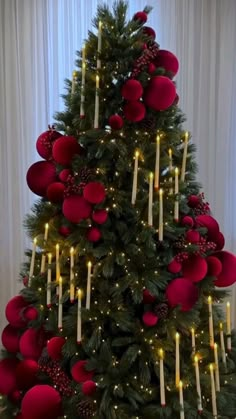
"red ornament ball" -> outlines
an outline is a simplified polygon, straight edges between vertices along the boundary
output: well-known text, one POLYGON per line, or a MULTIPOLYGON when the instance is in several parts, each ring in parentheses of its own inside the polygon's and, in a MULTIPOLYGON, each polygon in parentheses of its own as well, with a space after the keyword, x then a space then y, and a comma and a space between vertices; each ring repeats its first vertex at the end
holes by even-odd
POLYGON ((108 216, 108 212, 104 209, 100 209, 96 210, 92 213, 92 217, 93 221, 97 223, 98 224, 104 224, 107 220, 108 216))
POLYGON ((63 169, 59 174, 59 178, 61 181, 65 183, 67 181, 68 177, 68 176, 72 175, 72 171, 69 169, 63 169))
POLYGON ((143 89, 142 85, 139 81, 134 79, 129 79, 131 80, 126 81, 124 85, 122 86, 121 93, 124 98, 129 101, 135 101, 140 99, 143 93, 143 89))
POLYGON ((206 275, 207 273, 207 269, 208 269, 206 260, 202 256, 193 254, 188 259, 183 261, 182 265, 182 269, 183 275, 184 277, 189 279, 194 282, 198 282, 202 280, 206 275))
POLYGON ((214 242, 216 238, 216 240, 217 240, 219 233, 219 225, 218 223, 212 216, 208 215, 200 215, 196 217, 195 222, 196 220, 196 225, 200 227, 204 227, 207 228, 207 235, 209 239, 210 240, 214 242))
POLYGON ((189 207, 191 208, 195 208, 199 205, 200 201, 200 200, 199 196, 195 195, 192 195, 188 197, 188 202, 187 202, 189 207))
POLYGON ((91 211, 92 209, 90 203, 86 200, 85 200, 83 196, 75 195, 71 195, 64 200, 62 208, 63 215, 71 222, 74 223, 79 223, 82 219, 86 219, 90 217, 91 211))
POLYGON ((51 159, 52 155, 52 145, 54 141, 58 138, 62 136, 60 133, 52 129, 50 129, 47 131, 42 133, 38 138, 36 144, 36 148, 38 153, 43 159, 47 160, 51 159))
POLYGON ((117 115, 113 115, 109 118, 109 122, 108 120, 110 127, 114 130, 120 130, 123 126, 124 122, 121 116, 117 115))
MULTIPOLYGON (((18 404, 22 398, 22 393, 18 390, 14 390, 8 397, 11 402, 15 404, 18 404)), ((18 417, 17 415, 16 418, 18 417)), ((14 418, 15 419, 15 415, 14 418)))
POLYGON ((155 30, 153 28, 146 26, 144 26, 143 29, 143 34, 151 38, 152 38, 153 42, 155 40, 156 36, 155 30))
POLYGON ((97 227, 90 227, 88 230, 87 234, 86 236, 88 241, 92 242, 96 242, 100 240, 102 236, 102 235, 100 231, 97 227))
POLYGON ((199 242, 200 240, 200 233, 198 231, 194 230, 190 230, 186 232, 185 237, 188 242, 194 244, 199 242))
POLYGON ((16 368, 19 362, 16 358, 7 358, 0 361, 0 394, 5 395, 10 395, 16 388, 16 368))
POLYGON ((4 328, 4 329, 1 337, 3 346, 5 347, 8 352, 13 353, 17 353, 19 350, 19 341, 20 337, 19 333, 19 329, 14 327, 9 324, 4 328))
POLYGON ((103 184, 99 182, 89 182, 85 187, 83 190, 83 195, 86 201, 87 201, 92 204, 98 204, 102 202, 105 198, 106 192, 105 194, 105 189, 103 184))
POLYGON ((215 286, 220 287, 227 287, 233 285, 236 281, 236 259, 235 255, 231 254, 230 252, 224 251, 221 251, 214 253, 214 256, 218 258, 222 265, 222 269, 220 273, 217 277, 217 280, 214 282, 215 286))
POLYGON ((146 112, 145 105, 144 107, 143 103, 135 101, 131 101, 124 106, 124 114, 126 119, 132 122, 138 122, 144 119, 146 112))
POLYGON ((76 139, 72 136, 62 136, 54 142, 52 150, 53 157, 56 162, 62 165, 70 165, 74 156, 82 154, 83 149, 82 148, 78 143, 76 139))
POLYGON ((156 325, 158 321, 158 316, 156 316, 153 312, 149 311, 148 311, 144 313, 142 319, 144 324, 149 327, 152 327, 156 325))
POLYGON ((173 104, 176 94, 176 88, 174 84, 168 77, 162 76, 155 76, 151 78, 151 79, 145 91, 144 100, 145 104, 152 109, 159 111, 164 110, 168 108, 173 104))
POLYGON ((94 371, 87 371, 86 369, 87 361, 85 360, 79 360, 81 361, 77 361, 73 366, 71 370, 71 373, 74 380, 79 383, 82 383, 92 379, 94 375, 94 371))
POLYGON ((21 407, 22 413, 24 419, 56 419, 62 414, 61 397, 59 393, 52 387, 48 385, 36 385, 29 390, 25 395, 22 401, 21 407))
POLYGON ((20 295, 14 297, 8 302, 5 310, 5 314, 8 321, 13 327, 20 328, 25 327, 26 323, 23 317, 23 310, 28 306, 28 302, 20 295))
POLYGON ((133 19, 135 20, 139 20, 141 23, 145 23, 147 20, 147 14, 143 11, 138 11, 140 12, 136 12, 133 19))
POLYGON ((148 289, 144 289, 143 292, 143 303, 146 304, 152 304, 154 301, 155 303, 156 297, 151 294, 148 289))
POLYGON ((16 376, 17 388, 21 390, 25 390, 33 386, 37 383, 38 379, 37 376, 39 369, 38 363, 34 360, 29 359, 21 361, 20 361, 16 368, 16 376))
POLYGON ((217 245, 216 250, 222 250, 224 247, 225 243, 225 239, 222 233, 220 231, 217 236, 218 237, 215 237, 214 241, 216 244, 217 245))
POLYGON ((71 233, 71 229, 67 226, 61 226, 59 229, 59 234, 63 235, 61 236, 68 237, 71 233))
POLYGON ((20 351, 23 357, 27 359, 33 359, 38 360, 41 355, 43 349, 45 345, 45 336, 42 330, 38 330, 31 328, 26 330, 23 334, 20 339, 20 351))
POLYGON ((220 260, 217 257, 213 256, 208 256, 206 259, 208 267, 207 275, 212 276, 217 276, 221 273, 222 269, 222 264, 220 260))
POLYGON ((156 68, 156 67, 153 63, 149 63, 148 68, 148 73, 151 74, 155 72, 156 68))
POLYGON ((173 259, 168 265, 168 271, 174 274, 179 273, 181 271, 182 267, 181 263, 180 263, 175 259, 173 259))
POLYGON ((48 354, 53 360, 58 361, 62 358, 62 348, 64 345, 66 341, 64 337, 54 336, 56 337, 51 338, 47 343, 47 348, 48 354))
POLYGON ((192 217, 188 216, 184 216, 181 221, 182 225, 189 226, 189 227, 193 227, 194 223, 194 221, 192 217))
POLYGON ((36 320, 38 318, 38 314, 39 314, 37 309, 35 307, 29 306, 30 307, 26 307, 25 311, 24 309, 23 315, 24 319, 26 319, 27 322, 30 321, 36 320))
POLYGON ((62 202, 64 198, 64 194, 65 186, 63 183, 59 182, 55 182, 51 184, 50 184, 47 189, 47 197, 49 201, 54 203, 58 203, 62 202))
POLYGON ((28 170, 26 177, 27 182, 28 186, 33 193, 42 197, 46 196, 48 186, 52 183, 56 181, 57 177, 56 173, 56 169, 55 165, 51 162, 45 161, 39 161, 30 166, 28 170))
POLYGON ((179 102, 179 96, 176 92, 176 96, 175 99, 173 103, 173 105, 177 105, 179 102))
POLYGON ((154 62, 156 66, 156 67, 160 67, 164 68, 166 72, 171 73, 172 76, 175 76, 177 74, 179 67, 179 63, 177 58, 174 54, 169 51, 165 50, 159 50, 156 57, 154 62))
POLYGON ((87 396, 92 396, 96 391, 96 383, 94 381, 90 380, 86 381, 82 384, 82 393, 87 396))
POLYGON ((191 310, 193 306, 194 306, 198 299, 198 288, 190 280, 183 277, 175 279, 168 284, 166 291, 166 295, 168 302, 171 307, 175 307, 179 305, 181 307, 181 311, 187 311, 191 310))

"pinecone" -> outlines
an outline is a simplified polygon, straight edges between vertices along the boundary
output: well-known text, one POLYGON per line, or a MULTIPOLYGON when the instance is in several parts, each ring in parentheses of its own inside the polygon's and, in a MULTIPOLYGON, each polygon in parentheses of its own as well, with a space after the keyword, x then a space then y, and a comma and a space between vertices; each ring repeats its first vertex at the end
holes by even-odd
POLYGON ((78 407, 78 413, 80 418, 83 419, 91 419, 93 416, 94 418, 95 408, 93 400, 89 399, 87 399, 79 402, 78 407))
POLYGON ((93 169, 90 169, 86 167, 80 169, 78 175, 80 179, 80 182, 84 183, 88 183, 88 180, 89 182, 94 174, 95 174, 93 169))
POLYGON ((155 123, 157 122, 153 119, 155 118, 146 118, 144 119, 140 122, 139 127, 146 130, 151 130, 155 128, 155 123))
POLYGON ((167 318, 169 310, 169 308, 167 303, 159 303, 161 304, 156 304, 154 307, 154 311, 156 315, 157 315, 160 320, 163 319, 167 318))

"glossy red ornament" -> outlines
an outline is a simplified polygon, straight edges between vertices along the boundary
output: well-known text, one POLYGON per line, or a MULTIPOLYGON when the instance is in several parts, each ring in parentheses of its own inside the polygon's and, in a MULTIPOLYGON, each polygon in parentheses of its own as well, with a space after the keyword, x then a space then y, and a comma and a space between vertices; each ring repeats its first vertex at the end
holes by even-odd
POLYGON ((166 72, 170 73, 173 77, 174 76, 177 74, 179 67, 179 63, 177 58, 172 52, 165 50, 159 50, 157 54, 157 56, 154 61, 154 65, 155 64, 157 68, 160 67, 164 68, 166 72))
POLYGON ((31 359, 38 360, 41 355, 42 351, 45 346, 46 339, 43 331, 31 328, 26 330, 23 334, 20 339, 20 351, 23 357, 27 359, 31 359))
POLYGON ((86 219, 90 217, 91 212, 92 208, 90 204, 87 200, 85 200, 83 196, 76 195, 72 195, 64 199, 62 210, 63 214, 70 222, 75 223, 79 223, 82 219, 86 219))
POLYGON ((178 273, 180 272, 182 267, 181 263, 180 263, 174 258, 168 265, 168 271, 174 274, 178 273))
POLYGON ((36 385, 26 392, 24 396, 22 401, 21 408, 22 414, 24 419, 56 419, 62 415, 61 397, 58 391, 57 391, 52 387, 48 385, 36 385))
POLYGON ((207 273, 207 268, 208 270, 206 259, 199 255, 191 254, 188 259, 183 261, 182 266, 182 268, 183 276, 194 282, 198 282, 202 280, 206 275, 207 273))
POLYGON ((208 267, 207 275, 212 276, 217 276, 221 273, 222 269, 222 264, 220 260, 217 257, 213 256, 208 256, 206 259, 208 267))
POLYGON ((146 304, 151 304, 156 301, 156 297, 151 294, 148 289, 144 289, 143 292, 143 303, 146 304))
POLYGON ((124 106, 124 114, 126 119, 132 122, 138 122, 144 119, 146 113, 146 109, 142 102, 133 101, 128 103, 124 106))
POLYGON ((148 17, 146 13, 143 11, 138 11, 140 12, 136 12, 133 19, 135 20, 139 20, 141 23, 145 23, 147 21, 147 17, 148 17))
POLYGON ((186 226, 193 227, 194 223, 194 221, 192 217, 188 216, 184 216, 181 221, 181 224, 186 226))
POLYGON ((129 79, 131 80, 127 80, 123 86, 122 85, 121 93, 124 98, 129 101, 135 101, 140 99, 143 93, 143 88, 141 83, 140 82, 140 81, 133 79, 129 79))
POLYGON ((59 234, 63 235, 61 236, 68 237, 71 233, 71 229, 67 226, 61 226, 59 229, 59 234))
POLYGON ((108 212, 104 209, 100 209, 96 210, 92 213, 92 217, 93 221, 97 223, 98 224, 104 224, 107 220, 108 216, 108 212))
POLYGON ((147 106, 157 111, 164 110, 168 108, 173 104, 176 94, 176 88, 174 84, 168 77, 162 76, 155 76, 151 78, 151 79, 145 91, 144 97, 144 101, 147 106))
POLYGON ((47 348, 48 354, 53 360, 57 361, 61 359, 62 357, 62 349, 66 341, 64 337, 56 336, 52 338, 47 342, 47 348))
POLYGON ((200 237, 201 237, 199 232, 195 230, 190 230, 186 232, 185 237, 187 242, 194 244, 199 242, 200 241, 200 237))
POLYGON ((82 384, 82 393, 87 396, 92 396, 96 391, 96 383, 94 381, 90 380, 86 381, 82 384))
POLYGON ((218 258, 220 261, 222 265, 222 269, 220 273, 217 277, 217 280, 214 282, 215 286, 220 287, 227 287, 233 285, 236 281, 236 259, 235 255, 231 254, 230 252, 224 251, 220 251, 215 253, 214 252, 214 256, 218 258))
POLYGON ((28 186, 33 193, 42 197, 46 196, 48 186, 52 183, 56 181, 57 177, 56 173, 56 169, 55 165, 51 162, 47 161, 39 161, 30 166, 30 167, 27 172, 26 178, 28 186))
POLYGON ((3 330, 1 338, 2 339, 2 343, 6 350, 11 353, 17 353, 19 350, 19 340, 20 338, 19 329, 14 327, 9 324, 3 329, 3 330))
POLYGON ((90 227, 87 232, 86 236, 88 241, 92 242, 96 242, 100 240, 102 236, 101 231, 96 227, 90 227))
POLYGON ((157 324, 158 320, 158 316, 156 316, 153 312, 149 311, 148 311, 144 313, 142 317, 143 322, 146 326, 151 327, 155 326, 157 324))
POLYGON ((68 177, 68 176, 72 175, 72 171, 69 169, 63 169, 59 174, 59 178, 61 181, 65 183, 67 181, 68 177))
POLYGON ((27 322, 35 320, 38 318, 38 314, 39 314, 37 309, 35 307, 31 306, 27 307, 26 307, 23 313, 23 316, 24 318, 27 322))
POLYGON ((62 136, 54 142, 52 150, 52 154, 55 161, 60 164, 63 165, 70 165, 74 156, 82 154, 83 150, 81 146, 78 143, 75 137, 71 136, 62 136))
POLYGON ((37 383, 38 379, 37 376, 39 369, 38 363, 34 360, 29 359, 21 361, 20 361, 16 368, 16 376, 17 388, 21 390, 25 390, 33 386, 37 383))
POLYGON ((217 240, 219 233, 219 225, 218 223, 212 216, 208 215, 200 215, 195 218, 196 224, 198 226, 207 228, 207 235, 209 240, 214 242, 216 238, 216 240, 217 240))
POLYGON ((71 370, 71 373, 74 380, 79 383, 82 383, 92 379, 94 375, 94 371, 87 371, 86 369, 87 361, 85 360, 79 360, 81 361, 77 361, 73 366, 71 370))
POLYGON ((146 26, 145 26, 141 29, 143 30, 143 34, 148 36, 148 37, 152 38, 153 42, 155 40, 156 36, 155 30, 153 28, 146 26))
POLYGON ((16 390, 16 368, 19 362, 19 360, 15 358, 7 358, 0 361, 0 394, 5 395, 9 395, 14 391, 16 390))
POLYGON ((52 145, 54 141, 63 135, 53 129, 49 129, 48 131, 42 133, 38 138, 36 144, 36 148, 38 153, 43 159, 48 160, 52 158, 52 145))
POLYGON ((166 295, 168 302, 171 307, 180 306, 182 311, 187 311, 191 310, 193 306, 194 306, 198 299, 199 294, 198 289, 195 284, 190 281, 190 280, 183 277, 175 279, 168 284, 166 291, 166 295))
POLYGON ((18 295, 14 297, 7 303, 7 305, 5 309, 5 314, 8 321, 13 327, 20 328, 24 327, 26 324, 26 322, 23 317, 23 310, 28 306, 28 302, 20 295, 18 295))
POLYGON ((194 208, 195 208, 199 205, 200 201, 200 200, 199 196, 195 195, 192 195, 188 197, 188 201, 187 202, 189 207, 194 208))
POLYGON ((108 122, 110 126, 113 130, 120 130, 123 126, 124 122, 122 117, 118 115, 113 115, 111 116, 110 117, 108 122))
POLYGON ((105 198, 106 194, 105 192, 105 188, 103 184, 99 182, 90 182, 84 187, 83 191, 83 195, 86 201, 87 201, 92 204, 98 204, 102 202, 105 198))
POLYGON ((63 201, 64 197, 65 186, 63 183, 59 182, 55 182, 51 184, 50 184, 47 189, 47 197, 50 202, 55 203, 59 203, 63 201))

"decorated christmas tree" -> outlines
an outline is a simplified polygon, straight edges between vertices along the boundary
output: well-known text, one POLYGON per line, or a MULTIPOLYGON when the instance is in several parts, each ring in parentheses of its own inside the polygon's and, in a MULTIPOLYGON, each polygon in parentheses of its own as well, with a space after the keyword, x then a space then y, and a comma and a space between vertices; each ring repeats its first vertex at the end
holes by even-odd
POLYGON ((126 19, 127 4, 120 0, 111 9, 100 5, 93 23, 95 30, 90 32, 83 48, 78 54, 72 81, 66 80, 65 111, 55 115, 55 124, 37 138, 36 147, 41 159, 30 167, 27 173, 27 185, 39 198, 25 220, 25 227, 32 240, 32 248, 26 251, 27 261, 22 267, 21 278, 25 288, 6 305, 6 318, 9 323, 2 332, 3 353, 0 368, 1 418, 20 419, 95 418, 99 419, 214 418, 236 418, 236 338, 231 329, 231 312, 225 288, 236 282, 236 257, 224 249, 224 238, 196 179, 197 167, 194 158, 195 149, 190 133, 183 130, 184 116, 179 108, 174 77, 178 71, 179 63, 175 55, 161 48, 155 40, 155 31, 146 24, 150 8, 136 13, 131 22, 126 19))

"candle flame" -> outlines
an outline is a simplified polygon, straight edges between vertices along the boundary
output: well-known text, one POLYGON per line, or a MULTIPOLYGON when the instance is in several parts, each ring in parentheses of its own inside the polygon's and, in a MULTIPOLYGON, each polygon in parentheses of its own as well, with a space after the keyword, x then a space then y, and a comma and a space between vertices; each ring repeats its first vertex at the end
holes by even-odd
POLYGON ((160 141, 160 135, 158 134, 156 138, 157 143, 161 142, 160 141))
POLYGON ((78 289, 78 299, 81 299, 82 293, 81 289, 78 289))
POLYGON ((198 363, 199 358, 198 357, 196 354, 194 357, 194 362, 197 363, 198 363))
POLYGON ((99 75, 96 75, 96 81, 99 82, 99 75))
POLYGON ((217 343, 214 343, 214 348, 217 349, 217 345, 218 347, 217 343))
POLYGON ((37 238, 34 238, 33 241, 35 245, 37 242, 37 238))
POLYGON ((135 152, 135 157, 138 158, 140 154, 138 150, 135 152))
POLYGON ((178 332, 176 332, 176 335, 175 336, 177 341, 180 337, 180 336, 178 332))
POLYGON ((208 296, 208 303, 211 303, 212 301, 212 297, 210 296, 208 296))
POLYGON ((170 159, 172 156, 172 150, 173 149, 169 148, 168 152, 170 159))
POLYGON ((48 253, 48 262, 51 263, 52 258, 52 254, 50 253, 48 253))
POLYGON ((229 309, 230 306, 230 304, 229 300, 226 304, 226 305, 229 309))
POLYGON ((223 330, 223 323, 221 321, 219 324, 220 329, 223 330))
POLYGON ((163 194, 163 189, 160 189, 159 191, 159 195, 162 196, 163 194))
POLYGON ((49 226, 49 224, 47 222, 45 225, 45 229, 48 230, 49 226))
POLYGON ((175 171, 175 175, 178 175, 179 174, 179 170, 176 166, 175 171))
POLYGON ((75 78, 77 77, 77 71, 75 69, 72 74, 72 77, 75 78))
POLYGON ((86 63, 84 61, 82 64, 82 68, 85 69, 86 67, 86 63))
POLYGON ((194 334, 195 330, 192 326, 191 331, 191 333, 194 334))
POLYGON ((92 263, 90 260, 88 263, 88 267, 90 267, 91 269, 92 263))
POLYGON ((164 356, 164 352, 162 348, 159 350, 159 355, 162 360, 164 356))
POLYGON ((99 21, 99 28, 101 31, 102 25, 102 21, 99 21))
POLYGON ((59 244, 56 244, 56 250, 59 250, 59 244))
POLYGON ((153 180, 153 172, 150 172, 149 176, 151 180, 152 178, 153 180))
POLYGON ((70 254, 73 255, 74 253, 74 247, 71 247, 70 250, 70 254))
POLYGON ((189 132, 187 130, 185 133, 185 140, 188 141, 189 136, 189 132))
POLYGON ((215 370, 214 369, 214 367, 212 363, 209 365, 210 372, 211 371, 215 370))
POLYGON ((183 383, 181 379, 179 382, 179 388, 183 388, 183 383))
POLYGON ((62 277, 60 275, 59 280, 59 284, 62 284, 62 277))

